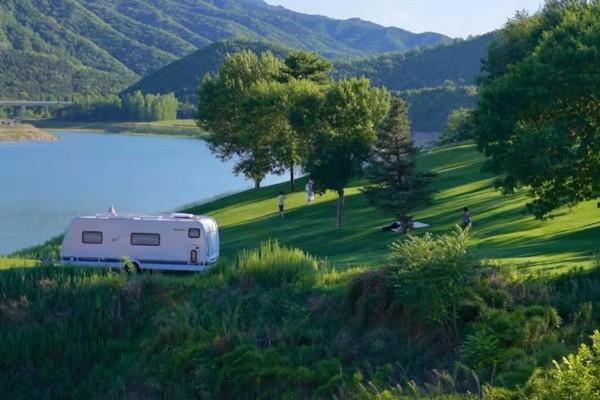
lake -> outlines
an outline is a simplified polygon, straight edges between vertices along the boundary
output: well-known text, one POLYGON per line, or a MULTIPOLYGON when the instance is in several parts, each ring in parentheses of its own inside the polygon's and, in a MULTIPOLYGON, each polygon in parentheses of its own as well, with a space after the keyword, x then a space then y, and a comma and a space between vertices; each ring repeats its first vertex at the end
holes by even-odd
MULTIPOLYGON (((176 211, 186 204, 208 200, 216 196, 253 187, 253 183, 232 174, 233 162, 222 162, 213 155, 203 140, 174 137, 54 131, 61 140, 53 142, 0 143, 0 254, 6 254, 22 248, 42 243, 48 239, 64 232, 70 221, 77 216, 105 212, 112 204, 120 212, 153 212, 176 211)), ((269 177, 264 184, 276 183, 285 179, 281 177, 269 177)))

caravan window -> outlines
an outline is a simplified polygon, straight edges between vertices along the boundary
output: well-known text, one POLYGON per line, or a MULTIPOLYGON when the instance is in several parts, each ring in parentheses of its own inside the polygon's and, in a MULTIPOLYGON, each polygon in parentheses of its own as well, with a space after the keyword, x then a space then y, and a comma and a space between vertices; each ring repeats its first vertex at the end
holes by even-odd
POLYGON ((130 240, 131 245, 136 246, 160 246, 160 235, 151 233, 132 233, 130 240))
POLYGON ((188 237, 191 238, 200 238, 201 234, 201 233, 200 229, 196 228, 190 228, 188 231, 188 237))
POLYGON ((96 231, 83 231, 82 234, 82 243, 87 244, 102 244, 103 242, 103 236, 102 232, 96 231))

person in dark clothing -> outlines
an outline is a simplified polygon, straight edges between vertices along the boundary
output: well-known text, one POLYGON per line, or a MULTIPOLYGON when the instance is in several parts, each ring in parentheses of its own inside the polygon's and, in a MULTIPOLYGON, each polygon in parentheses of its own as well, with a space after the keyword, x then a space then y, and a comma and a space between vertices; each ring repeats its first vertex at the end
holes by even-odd
POLYGON ((391 224, 382 228, 381 230, 384 231, 388 231, 399 232, 403 234, 405 234, 409 232, 413 227, 413 223, 412 216, 406 216, 406 217, 391 224))
POLYGON ((461 226, 463 230, 471 227, 472 223, 472 221, 469 212, 469 210, 466 206, 463 210, 462 221, 461 226))

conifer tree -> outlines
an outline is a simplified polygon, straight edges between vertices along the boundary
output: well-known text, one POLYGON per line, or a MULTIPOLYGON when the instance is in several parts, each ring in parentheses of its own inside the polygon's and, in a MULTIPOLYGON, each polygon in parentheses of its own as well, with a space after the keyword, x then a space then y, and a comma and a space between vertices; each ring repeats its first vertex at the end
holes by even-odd
POLYGON ((427 188, 429 181, 433 175, 428 172, 418 171, 414 161, 418 151, 417 147, 412 143, 406 103, 396 97, 392 102, 389 113, 378 130, 377 138, 373 147, 369 165, 366 170, 366 175, 370 182, 363 190, 369 202, 376 207, 393 214, 403 225, 405 232, 410 226, 411 220, 409 213, 415 207, 428 201, 431 193, 427 188))

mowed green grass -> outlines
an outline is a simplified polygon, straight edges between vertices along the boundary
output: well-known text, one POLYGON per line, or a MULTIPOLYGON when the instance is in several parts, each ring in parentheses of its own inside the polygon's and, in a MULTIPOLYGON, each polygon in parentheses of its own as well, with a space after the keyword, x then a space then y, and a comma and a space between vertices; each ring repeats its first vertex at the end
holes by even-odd
MULTIPOLYGON (((461 209, 466 206, 470 208, 473 221, 472 244, 480 256, 495 263, 504 264, 526 271, 541 270, 558 271, 578 266, 589 266, 596 250, 600 249, 600 211, 594 202, 585 203, 572 210, 561 210, 549 221, 538 221, 526 213, 527 196, 523 193, 504 197, 493 186, 494 176, 481 172, 483 159, 472 144, 435 149, 421 156, 420 164, 438 174, 431 186, 435 192, 431 204, 415 209, 415 219, 431 225, 430 229, 414 231, 416 235, 424 232, 443 233, 450 232, 461 219, 461 209)), ((289 192, 289 184, 282 184, 257 190, 251 190, 188 209, 189 212, 214 216, 220 224, 222 253, 226 260, 232 261, 239 250, 258 247, 263 240, 275 239, 286 245, 299 247, 315 255, 326 258, 337 268, 365 265, 374 266, 384 264, 389 255, 388 248, 391 242, 401 237, 397 234, 381 232, 380 227, 392 221, 392 217, 370 206, 360 191, 360 181, 348 188, 344 212, 344 229, 335 230, 335 194, 331 193, 318 197, 312 205, 306 206, 303 191, 305 181, 300 180, 296 192, 287 194, 285 219, 279 219, 276 212, 277 204, 276 198, 280 190, 289 192)))

